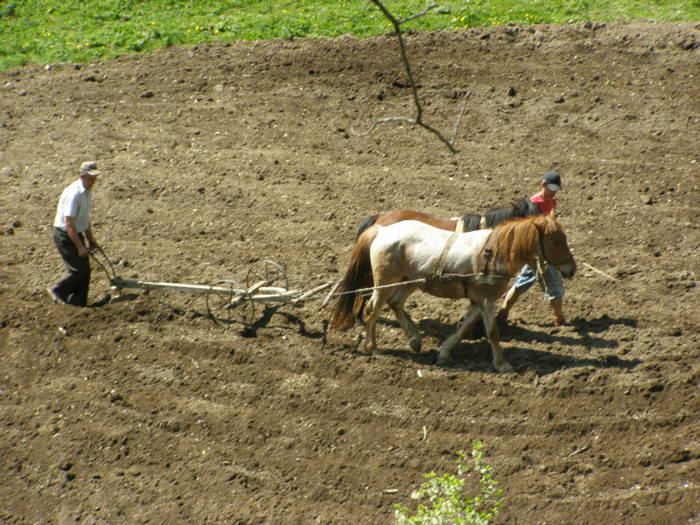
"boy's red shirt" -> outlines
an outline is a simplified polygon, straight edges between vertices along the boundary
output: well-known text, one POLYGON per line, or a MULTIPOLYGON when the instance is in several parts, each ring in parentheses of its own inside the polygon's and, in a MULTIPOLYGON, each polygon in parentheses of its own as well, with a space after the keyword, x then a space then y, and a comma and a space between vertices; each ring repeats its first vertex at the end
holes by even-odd
POLYGON ((531 202, 535 203, 540 209, 543 214, 548 215, 552 210, 556 208, 556 198, 554 197, 550 200, 545 200, 539 192, 530 198, 531 202))

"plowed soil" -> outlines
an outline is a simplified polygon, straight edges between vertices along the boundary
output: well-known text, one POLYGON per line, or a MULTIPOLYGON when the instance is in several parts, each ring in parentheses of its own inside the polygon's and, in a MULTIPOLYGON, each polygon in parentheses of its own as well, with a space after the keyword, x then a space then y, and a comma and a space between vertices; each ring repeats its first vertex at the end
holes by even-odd
MULTIPOLYGON (((392 523, 395 503, 406 505, 428 472, 456 472, 456 453, 480 439, 505 496, 498 523, 539 524, 625 523, 654 524, 700 523, 700 26, 696 23, 638 23, 496 28, 406 35, 406 44, 426 121, 450 139, 464 93, 470 93, 456 135, 456 155, 429 132, 400 121, 381 125, 365 137, 356 137, 378 118, 416 115, 395 37, 264 41, 177 48, 107 62, 29 67, 0 73, 0 523, 359 524, 392 523), (464 314, 467 305, 416 294, 407 305, 424 337, 422 354, 411 351, 390 310, 383 312, 379 340, 383 355, 367 356, 355 345, 361 330, 329 331, 325 292, 301 305, 257 303, 247 326, 238 319, 251 309, 219 310, 218 325, 208 315, 205 295, 171 291, 111 290, 106 273, 93 262, 91 302, 112 291, 113 301, 103 307, 79 309, 53 304, 44 290, 64 271, 50 238, 57 200, 83 160, 93 159, 103 171, 94 189, 94 231, 119 276, 136 280, 209 285, 228 278, 244 284, 272 258, 287 270, 288 289, 306 291, 339 278, 346 269, 358 224, 371 213, 406 207, 446 216, 483 211, 536 193, 541 173, 552 168, 563 174, 558 208, 580 271, 567 285, 568 326, 553 328, 550 310, 538 289, 525 294, 502 333, 506 355, 517 374, 495 373, 487 339, 467 339, 457 348, 454 368, 435 366, 438 347, 464 314)), ((469 475, 468 491, 478 493, 478 477, 469 475)))

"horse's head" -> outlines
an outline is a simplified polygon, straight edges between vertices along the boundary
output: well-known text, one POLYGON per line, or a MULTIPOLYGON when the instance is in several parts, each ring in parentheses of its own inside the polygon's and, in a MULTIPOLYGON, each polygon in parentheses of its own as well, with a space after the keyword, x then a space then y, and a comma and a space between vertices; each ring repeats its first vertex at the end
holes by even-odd
POLYGON ((569 248, 566 235, 563 230, 561 223, 557 219, 554 209, 548 216, 537 217, 536 223, 540 236, 539 245, 537 248, 539 258, 556 267, 564 278, 570 278, 575 275, 577 268, 574 258, 569 248))

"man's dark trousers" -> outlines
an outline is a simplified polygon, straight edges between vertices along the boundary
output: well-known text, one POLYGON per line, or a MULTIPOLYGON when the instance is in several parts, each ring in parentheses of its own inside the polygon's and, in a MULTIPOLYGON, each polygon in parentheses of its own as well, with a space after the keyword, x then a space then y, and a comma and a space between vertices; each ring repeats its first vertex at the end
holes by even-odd
MULTIPOLYGON (((89 257, 80 257, 77 248, 66 232, 59 228, 53 227, 53 240, 67 268, 67 272, 63 276, 53 288, 56 295, 67 303, 77 306, 84 307, 87 303, 91 272, 89 257)), ((80 239, 84 242, 84 238, 83 234, 79 234, 80 239)))

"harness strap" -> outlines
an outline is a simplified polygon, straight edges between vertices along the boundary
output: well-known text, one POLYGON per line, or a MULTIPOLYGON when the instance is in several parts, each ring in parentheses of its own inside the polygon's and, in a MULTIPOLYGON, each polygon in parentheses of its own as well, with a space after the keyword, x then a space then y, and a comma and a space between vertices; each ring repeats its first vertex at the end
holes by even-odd
POLYGON ((490 285, 499 285, 509 280, 506 276, 490 274, 488 266, 491 260, 493 254, 491 246, 489 244, 491 236, 485 241, 484 254, 485 264, 482 272, 470 274, 447 274, 443 273, 447 255, 451 247, 459 233, 455 232, 448 239, 442 252, 437 262, 437 268, 433 279, 445 281, 459 281, 463 282, 465 297, 467 296, 467 283, 480 283, 490 285))
POLYGON ((538 256, 536 259, 537 268, 536 271, 536 275, 539 282, 546 295, 548 292, 547 282, 544 277, 544 273, 547 269, 548 263, 547 261, 543 262, 538 256))
POLYGON ((445 281, 461 281, 465 283, 476 283, 492 285, 498 285, 502 284, 510 278, 503 276, 490 274, 478 273, 476 274, 441 274, 434 279, 445 281))
POLYGON ((441 254, 437 261, 435 274, 439 277, 442 276, 445 262, 448 253, 452 245, 460 233, 455 232, 448 238, 441 254))

